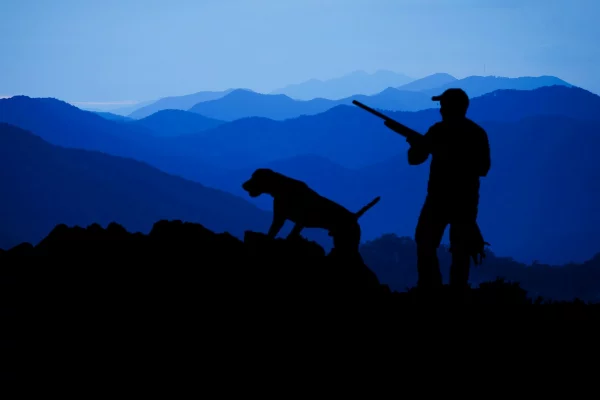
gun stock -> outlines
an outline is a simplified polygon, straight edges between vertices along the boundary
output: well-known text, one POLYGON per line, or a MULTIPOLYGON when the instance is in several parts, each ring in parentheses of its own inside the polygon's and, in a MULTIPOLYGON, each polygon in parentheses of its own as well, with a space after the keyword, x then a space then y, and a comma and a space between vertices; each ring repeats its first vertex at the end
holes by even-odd
POLYGON ((414 136, 421 136, 421 134, 387 116, 356 100, 351 101, 353 104, 382 119, 387 122, 386 126, 391 129, 395 132, 405 137, 414 136))

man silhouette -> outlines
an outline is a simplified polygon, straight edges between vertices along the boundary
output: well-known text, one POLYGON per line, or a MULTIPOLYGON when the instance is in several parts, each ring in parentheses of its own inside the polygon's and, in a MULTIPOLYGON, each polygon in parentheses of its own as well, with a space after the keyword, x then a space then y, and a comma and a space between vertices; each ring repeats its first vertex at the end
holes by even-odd
POLYGON ((415 240, 417 248, 418 287, 424 289, 435 289, 442 286, 442 282, 437 251, 447 225, 450 224, 450 240, 452 259, 449 282, 451 287, 462 289, 468 287, 470 260, 478 243, 483 247, 483 241, 476 221, 478 212, 480 178, 487 175, 491 165, 488 137, 484 129, 466 117, 469 101, 467 94, 462 89, 448 89, 438 96, 431 97, 433 101, 440 101, 442 121, 432 125, 425 135, 409 136, 406 141, 411 145, 408 151, 408 164, 413 165, 423 164, 431 154, 430 172, 426 199, 421 211, 415 233, 415 240))

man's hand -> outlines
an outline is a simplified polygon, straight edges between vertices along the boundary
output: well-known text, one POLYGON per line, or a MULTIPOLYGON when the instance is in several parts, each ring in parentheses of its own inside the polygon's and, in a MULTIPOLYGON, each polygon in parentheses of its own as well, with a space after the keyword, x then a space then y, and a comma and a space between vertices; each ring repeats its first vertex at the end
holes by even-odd
POLYGON ((384 121, 384 125, 395 132, 401 135, 406 137, 406 142, 410 144, 411 146, 423 136, 418 133, 413 131, 400 124, 393 121, 388 121, 384 121))
POLYGON ((413 145, 417 142, 423 137, 419 135, 409 135, 406 137, 406 141, 408 144, 412 146, 413 145))

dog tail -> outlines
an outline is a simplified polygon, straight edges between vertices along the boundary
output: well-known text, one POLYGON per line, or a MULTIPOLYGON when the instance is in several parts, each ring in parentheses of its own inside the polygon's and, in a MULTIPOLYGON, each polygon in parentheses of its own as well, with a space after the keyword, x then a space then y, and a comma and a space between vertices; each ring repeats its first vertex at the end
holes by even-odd
POLYGON ((355 215, 357 219, 361 217, 363 214, 380 201, 380 196, 378 196, 369 203, 363 207, 357 212, 356 211, 355 215))

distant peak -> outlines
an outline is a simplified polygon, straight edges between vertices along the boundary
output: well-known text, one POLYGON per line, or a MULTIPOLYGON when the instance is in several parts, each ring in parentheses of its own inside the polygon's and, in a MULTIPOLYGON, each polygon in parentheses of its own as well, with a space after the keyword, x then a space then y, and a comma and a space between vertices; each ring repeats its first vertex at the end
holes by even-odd
POLYGON ((223 98, 246 97, 250 97, 259 96, 260 94, 250 90, 238 88, 233 90, 224 96, 223 98))
POLYGON ((397 89, 393 87, 387 87, 387 88, 380 92, 379 94, 386 94, 398 92, 398 89, 397 89))
POLYGON ((452 79, 454 80, 457 80, 457 78, 447 73, 435 73, 428 76, 426 77, 428 78, 437 77, 442 78, 440 77, 452 79))
POLYGON ((571 86, 559 84, 555 84, 553 85, 542 86, 532 89, 501 89, 495 90, 491 92, 486 93, 477 97, 491 97, 509 95, 521 93, 529 93, 533 95, 543 93, 543 96, 547 96, 553 94, 562 96, 567 93, 584 92, 594 94, 584 89, 575 86, 571 86))
POLYGON ((369 74, 366 71, 362 70, 356 70, 346 75, 349 76, 355 76, 360 75, 365 76, 369 74))
POLYGON ((24 95, 16 95, 9 98, 4 99, 0 99, 0 100, 15 101, 25 101, 45 103, 51 103, 68 105, 70 107, 79 108, 63 100, 51 97, 32 97, 24 95))
POLYGON ((177 109, 164 109, 156 112, 145 118, 158 115, 172 115, 179 114, 177 115, 191 114, 189 111, 177 109))
POLYGON ((238 88, 230 91, 229 93, 238 93, 242 92, 247 93, 256 93, 248 89, 244 88, 238 88))
POLYGON ((13 95, 15 96, 0 99, 1 100, 12 100, 10 99, 19 100, 25 100, 34 99, 30 97, 25 95, 13 95))

